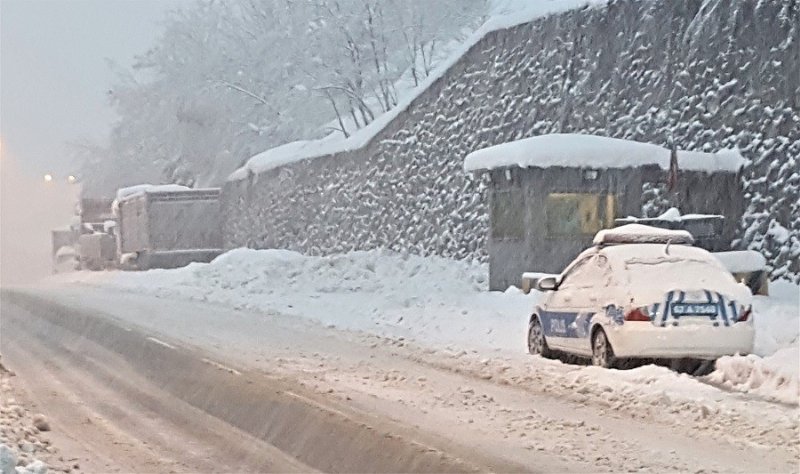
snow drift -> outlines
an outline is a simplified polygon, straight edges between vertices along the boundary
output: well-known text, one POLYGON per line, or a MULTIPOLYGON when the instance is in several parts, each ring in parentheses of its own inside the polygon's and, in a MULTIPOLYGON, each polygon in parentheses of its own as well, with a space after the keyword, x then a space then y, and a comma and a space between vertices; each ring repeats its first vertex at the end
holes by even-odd
MULTIPOLYGON (((205 301, 265 313, 279 313, 314 319, 322 324, 349 330, 362 331, 393 339, 403 338, 434 350, 447 352, 469 350, 483 357, 507 357, 524 365, 529 364, 525 342, 528 319, 540 295, 536 292, 526 295, 514 287, 502 293, 488 291, 488 270, 485 264, 434 257, 423 257, 380 250, 355 252, 327 257, 306 256, 288 250, 255 250, 242 248, 229 251, 208 264, 193 264, 177 270, 154 270, 138 273, 77 273, 55 276, 54 280, 108 286, 133 292, 205 301)), ((796 405, 798 400, 798 287, 787 283, 774 283, 772 297, 754 296, 756 334, 755 355, 727 357, 720 360, 718 369, 706 380, 733 390, 755 394, 763 398, 796 405)), ((695 379, 676 374, 664 368, 644 367, 628 371, 605 371, 599 379, 593 367, 571 367, 567 370, 577 379, 589 377, 599 384, 626 386, 628 391, 645 379, 649 387, 667 388, 689 399, 702 398, 709 388, 695 379)))

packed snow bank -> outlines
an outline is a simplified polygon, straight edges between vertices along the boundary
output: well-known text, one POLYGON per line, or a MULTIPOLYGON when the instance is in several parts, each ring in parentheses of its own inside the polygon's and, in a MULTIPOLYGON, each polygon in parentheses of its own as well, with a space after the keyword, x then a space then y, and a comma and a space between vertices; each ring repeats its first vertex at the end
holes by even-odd
POLYGON ((718 360, 716 370, 708 376, 708 380, 733 390, 756 394, 764 398, 794 405, 800 405, 800 286, 784 281, 776 281, 771 284, 770 289, 771 296, 755 296, 753 300, 754 320, 756 331, 754 355, 725 357, 718 360))
POLYGON ((70 472, 65 463, 61 462, 51 463, 58 455, 58 451, 41 433, 42 425, 37 424, 37 417, 44 419, 42 415, 34 415, 17 401, 15 389, 12 385, 13 375, 0 362, 0 474, 47 474, 48 466, 42 459, 46 460, 52 467, 51 472, 70 472))
POLYGON ((716 370, 708 376, 708 380, 737 391, 755 393, 765 398, 797 406, 800 400, 800 349, 795 346, 781 349, 772 355, 763 358, 755 355, 727 357, 723 357, 717 361, 716 370))
POLYGON ((312 257, 285 250, 234 249, 220 256, 209 264, 194 264, 176 270, 152 270, 145 272, 82 273, 52 277, 61 281, 80 282, 120 288, 135 292, 188 298, 224 304, 236 308, 296 315, 345 329, 366 331, 383 336, 412 338, 425 343, 459 343, 467 347, 490 349, 511 348, 514 352, 524 351, 527 320, 538 297, 535 293, 525 295, 515 288, 504 293, 488 292, 488 271, 486 265, 475 262, 454 261, 437 257, 423 257, 379 250, 324 257, 312 257))
MULTIPOLYGON (((85 272, 54 276, 53 280, 93 284, 168 298, 184 298, 223 304, 230 307, 256 311, 262 314, 277 313, 312 319, 342 329, 360 331, 396 340, 402 338, 437 351, 470 351, 480 358, 507 358, 523 370, 531 364, 525 350, 528 319, 540 295, 537 291, 526 295, 514 288, 502 293, 488 291, 488 272, 485 264, 411 255, 378 250, 323 257, 304 256, 292 251, 236 249, 222 255, 209 264, 193 264, 182 269, 139 272, 85 272)), ((786 283, 774 283, 771 297, 756 296, 753 300, 756 335, 755 356, 725 358, 710 380, 734 390, 754 393, 772 400, 786 401, 797 397, 797 362, 779 349, 788 348, 798 352, 798 286, 786 283), (744 364, 752 365, 754 376, 745 375, 744 364)), ((608 383, 635 385, 646 379, 649 386, 671 391, 673 396, 691 400, 715 389, 692 378, 678 375, 664 368, 644 367, 628 371, 603 371, 611 379, 608 383)), ((598 371, 588 367, 572 367, 562 370, 556 362, 553 369, 562 376, 566 373, 591 377, 598 371)))
MULTIPOLYGON (((756 330, 754 353, 760 356, 767 356, 775 353, 780 349, 790 347, 797 347, 800 342, 800 286, 783 280, 770 283, 770 296, 755 296, 753 300, 754 322, 756 330)), ((800 360, 795 362, 800 365, 800 360)))
POLYGON ((398 100, 398 104, 391 110, 377 117, 374 121, 345 138, 337 132, 318 140, 291 142, 263 152, 254 156, 228 177, 229 181, 241 180, 260 173, 291 163, 359 149, 369 144, 374 137, 403 112, 421 95, 462 58, 471 48, 477 44, 488 34, 494 31, 511 28, 548 15, 561 13, 574 9, 588 6, 597 7, 606 5, 609 0, 564 0, 521 3, 515 0, 514 2, 499 2, 491 8, 492 16, 462 44, 454 49, 448 58, 440 63, 428 77, 398 100))
MULTIPOLYGON (((658 145, 594 135, 574 134, 548 134, 496 145, 472 152, 466 157, 464 168, 468 172, 507 167, 537 167, 541 168, 554 167, 620 168, 637 167, 647 165, 657 165, 665 170, 669 170, 671 151, 658 145)), ((708 153, 688 151, 678 151, 678 163, 679 169, 710 172, 720 171, 737 172, 746 162, 737 150, 723 150, 716 153, 708 153)))

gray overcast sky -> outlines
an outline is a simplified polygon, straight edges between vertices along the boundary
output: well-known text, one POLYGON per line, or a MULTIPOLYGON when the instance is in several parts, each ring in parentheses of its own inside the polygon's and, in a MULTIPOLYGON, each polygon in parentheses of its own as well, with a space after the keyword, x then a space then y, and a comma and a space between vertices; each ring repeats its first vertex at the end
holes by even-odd
POLYGON ((167 11, 188 3, 192 0, 0 0, 0 136, 4 156, 10 156, 28 172, 42 174, 49 172, 65 175, 70 171, 66 142, 88 139, 102 141, 115 117, 105 99, 105 92, 113 82, 113 75, 107 64, 107 58, 122 66, 130 66, 134 56, 147 50, 158 36, 160 23, 167 11))

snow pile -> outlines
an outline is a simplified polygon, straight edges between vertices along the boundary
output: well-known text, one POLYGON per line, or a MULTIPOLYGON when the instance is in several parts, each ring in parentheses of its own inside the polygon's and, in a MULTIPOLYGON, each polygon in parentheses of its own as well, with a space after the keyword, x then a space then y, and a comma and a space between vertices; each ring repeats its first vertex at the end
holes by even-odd
POLYGON ((754 296, 753 303, 754 321, 756 332, 754 351, 756 355, 767 356, 775 353, 780 349, 790 347, 797 347, 800 342, 800 286, 784 281, 775 281, 770 284, 770 296, 754 296))
MULTIPOLYGON (((11 383, 13 376, 0 362, 0 474, 44 474, 48 472, 48 465, 41 460, 53 461, 58 454, 58 450, 50 444, 48 439, 42 436, 36 421, 38 416, 31 416, 30 412, 16 400, 14 390, 11 383)), ((57 472, 70 472, 71 469, 61 462, 55 462, 50 468, 57 472)))
POLYGON ((45 474, 48 472, 48 468, 46 464, 39 460, 35 460, 24 465, 17 466, 17 457, 16 452, 4 444, 0 443, 0 474, 45 474))
POLYGON ((728 388, 743 392, 755 393, 765 398, 788 404, 797 405, 800 401, 800 349, 796 346, 778 350, 775 354, 762 358, 755 355, 726 357, 721 358, 717 362, 716 370, 708 376, 709 380, 728 388))
MULTIPOLYGON (((493 146, 472 152, 466 157, 464 168, 467 172, 487 170, 505 167, 556 167, 617 168, 639 167, 646 165, 657 165, 665 170, 669 170, 671 151, 657 145, 594 135, 572 134, 549 134, 524 139, 493 146)), ((737 172, 746 162, 737 150, 723 150, 716 153, 678 151, 678 163, 679 169, 710 172, 722 171, 737 172)))
POLYGON ((712 382, 737 391, 754 393, 764 398, 794 405, 800 405, 800 289, 797 285, 784 281, 772 282, 770 289, 771 296, 754 296, 753 301, 754 322, 756 330, 754 354, 745 356, 724 357, 718 360, 716 370, 707 377, 712 382))
POLYGON ((393 337, 404 337, 435 344, 457 342, 472 346, 481 337, 480 346, 524 348, 524 332, 537 297, 512 290, 504 294, 488 292, 488 272, 485 264, 474 262, 459 262, 437 257, 423 257, 378 250, 323 257, 307 257, 291 251, 238 249, 223 255, 209 265, 198 265, 187 270, 182 283, 214 290, 212 298, 251 309, 272 310, 318 320, 323 323, 346 329, 361 330, 393 337))
POLYGON ((16 465, 16 453, 4 444, 0 443, 0 474, 14 474, 16 465))
MULTIPOLYGON (((181 269, 138 272, 85 272, 54 276, 54 280, 106 286, 168 298, 181 298, 205 301, 264 314, 278 313, 316 320, 325 325, 372 334, 394 340, 409 340, 435 351, 470 351, 480 358, 499 363, 497 371, 508 371, 504 358, 513 361, 514 370, 527 370, 531 360, 526 353, 526 335, 528 319, 541 294, 535 291, 527 295, 514 288, 502 292, 489 292, 486 264, 412 255, 379 250, 320 257, 304 256, 293 251, 236 249, 222 255, 209 264, 192 264, 181 269)), ((786 283, 775 283, 772 288, 774 296, 753 298, 756 332, 755 356, 724 358, 708 381, 737 391, 750 392, 771 400, 790 401, 797 398, 797 363, 785 349, 798 353, 798 286, 786 283)), ((592 390, 602 393, 606 385, 633 392, 636 386, 644 384, 654 397, 666 391, 683 400, 701 399, 717 389, 692 378, 676 374, 667 369, 649 366, 627 371, 603 371, 589 367, 564 366, 556 362, 546 365, 536 364, 537 370, 552 369, 554 383, 568 382, 585 385, 587 377, 594 380, 592 390)))
POLYGON ((89 273, 85 272, 54 276, 59 281, 87 283, 168 297, 179 297, 218 303, 235 308, 287 314, 312 319, 344 329, 359 330, 389 337, 407 337, 425 343, 460 343, 470 347, 493 348, 511 348, 515 352, 524 351, 527 320, 538 298, 536 293, 526 295, 514 288, 504 293, 488 292, 488 272, 485 264, 403 254, 381 250, 358 252, 326 257, 313 257, 286 250, 255 250, 242 248, 229 251, 208 264, 192 264, 181 269, 138 272, 89 273))

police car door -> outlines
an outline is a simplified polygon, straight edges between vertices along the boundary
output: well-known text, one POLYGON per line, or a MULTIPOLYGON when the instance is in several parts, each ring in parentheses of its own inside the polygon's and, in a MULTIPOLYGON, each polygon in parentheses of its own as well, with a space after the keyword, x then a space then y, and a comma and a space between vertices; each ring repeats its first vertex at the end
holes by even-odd
POLYGON ((540 316, 547 341, 550 346, 571 352, 583 352, 581 343, 585 338, 589 320, 593 314, 590 298, 592 294, 589 281, 593 273, 596 256, 590 255, 575 264, 563 275, 561 283, 550 299, 546 309, 540 316))

